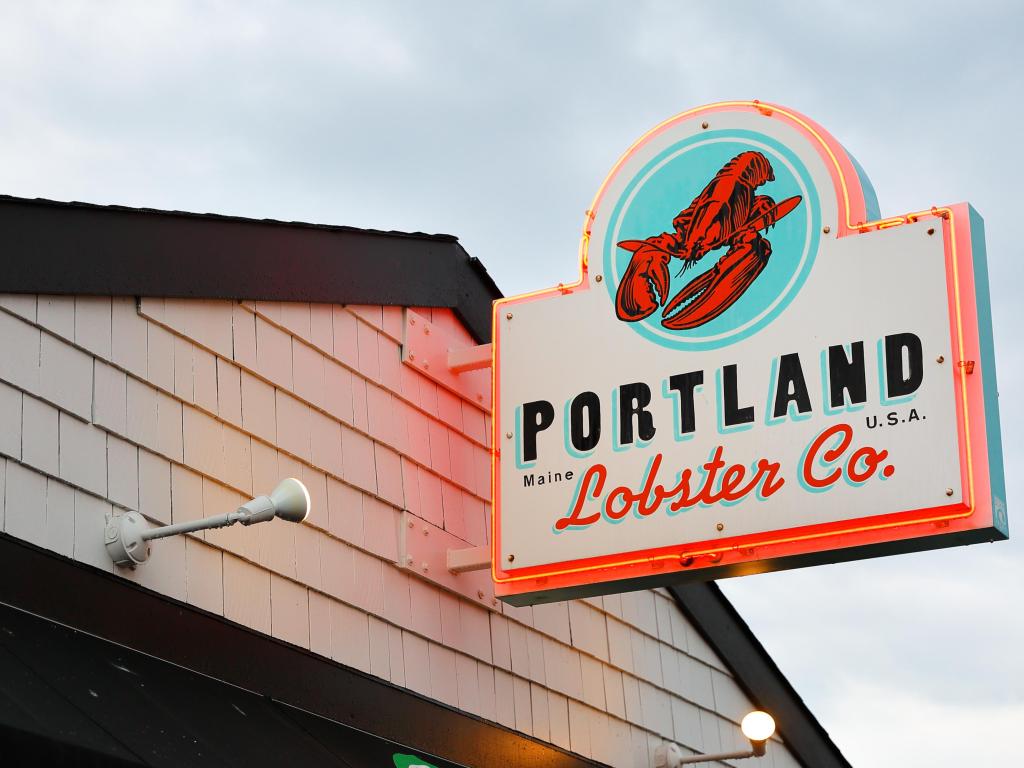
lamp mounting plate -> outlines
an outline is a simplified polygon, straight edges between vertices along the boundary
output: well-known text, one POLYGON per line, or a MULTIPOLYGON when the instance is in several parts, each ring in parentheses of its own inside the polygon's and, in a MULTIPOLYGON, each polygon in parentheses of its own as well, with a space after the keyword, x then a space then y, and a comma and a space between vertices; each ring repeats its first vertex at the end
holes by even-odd
POLYGON ((143 537, 143 533, 148 527, 143 517, 137 512, 131 511, 121 515, 111 516, 107 522, 104 533, 104 543, 109 555, 116 565, 124 567, 133 567, 146 561, 150 554, 150 545, 143 537))

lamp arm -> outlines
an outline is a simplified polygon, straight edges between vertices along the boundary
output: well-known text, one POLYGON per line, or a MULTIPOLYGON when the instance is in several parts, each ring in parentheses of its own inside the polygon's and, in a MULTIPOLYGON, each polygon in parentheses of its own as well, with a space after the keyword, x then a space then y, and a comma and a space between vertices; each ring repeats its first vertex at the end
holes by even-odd
POLYGON ((242 513, 238 511, 192 521, 186 522, 149 529, 142 533, 141 537, 143 541, 147 541, 200 530, 225 527, 232 525, 241 519, 242 513))
POLYGON ((683 757, 674 764, 678 765, 693 764, 705 762, 712 762, 733 759, 743 759, 757 756, 757 753, 752 750, 714 754, 703 754, 683 757))
POLYGON ((263 495, 255 498, 240 507, 234 512, 151 529, 142 532, 141 539, 147 541, 201 530, 218 528, 230 526, 238 522, 248 525, 273 519, 275 515, 275 509, 274 504, 270 497, 263 495))
POLYGON ((287 478, 278 485, 271 494, 255 497, 233 512, 155 528, 149 528, 144 518, 138 512, 132 511, 116 516, 108 514, 103 534, 105 547, 113 562, 119 566, 134 568, 148 559, 150 552, 149 541, 195 531, 226 527, 239 522, 246 526, 271 520, 278 517, 288 522, 299 523, 305 520, 309 512, 310 502, 308 491, 300 481, 293 478, 287 478))
POLYGON ((655 750, 653 768, 677 768, 682 765, 718 762, 728 760, 739 760, 766 756, 767 741, 775 731, 775 721, 768 713, 756 710, 744 716, 741 726, 743 733, 749 741, 751 749, 747 750, 710 754, 697 754, 689 756, 683 756, 679 745, 673 742, 665 742, 655 750))

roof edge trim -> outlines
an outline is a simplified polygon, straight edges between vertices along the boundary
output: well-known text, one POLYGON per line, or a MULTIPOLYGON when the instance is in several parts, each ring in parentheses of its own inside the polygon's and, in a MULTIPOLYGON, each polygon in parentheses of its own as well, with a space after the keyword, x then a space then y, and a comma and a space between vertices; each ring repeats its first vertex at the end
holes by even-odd
POLYGON ((59 203, 0 196, 0 220, 5 262, 0 277, 0 292, 322 302, 451 308, 481 344, 491 340, 491 303, 502 295, 486 270, 453 237, 396 233, 217 216, 73 203, 59 203))
POLYGON ((696 582, 667 588, 681 609, 703 638, 732 672, 737 682, 755 704, 771 713, 777 722, 779 732, 791 754, 807 768, 853 768, 849 763, 743 619, 714 582, 696 582))

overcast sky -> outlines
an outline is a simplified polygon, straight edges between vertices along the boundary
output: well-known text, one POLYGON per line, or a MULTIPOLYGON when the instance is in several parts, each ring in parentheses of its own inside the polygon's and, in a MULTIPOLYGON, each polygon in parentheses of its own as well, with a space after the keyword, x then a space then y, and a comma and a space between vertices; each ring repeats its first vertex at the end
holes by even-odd
MULTIPOLYGON (((1024 16, 1016 3, 716 2, 126 2, 36 3, 0 0, 0 194, 456 234, 508 295, 573 278, 582 215, 611 164, 644 131, 675 112, 722 99, 758 98, 801 110, 836 135, 863 165, 877 189, 883 216, 967 199, 986 218, 1011 527, 1017 522, 1024 410, 1021 405, 1024 290, 1020 204, 1024 16)), ((722 586, 845 754, 857 767, 1010 765, 1018 759, 1024 710, 1024 547, 1017 541, 734 580, 722 586)))

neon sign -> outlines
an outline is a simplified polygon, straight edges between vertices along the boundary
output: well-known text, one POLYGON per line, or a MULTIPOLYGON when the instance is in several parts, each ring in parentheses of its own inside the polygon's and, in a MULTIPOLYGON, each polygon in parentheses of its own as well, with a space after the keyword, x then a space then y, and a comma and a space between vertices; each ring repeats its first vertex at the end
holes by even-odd
POLYGON ((810 120, 789 110, 756 102, 727 102, 683 113, 650 130, 621 157, 599 190, 585 220, 577 282, 496 302, 494 313, 494 426, 492 573, 499 596, 521 604, 920 549, 1005 538, 1007 533, 982 223, 966 203, 881 219, 868 181, 842 145, 810 120))

